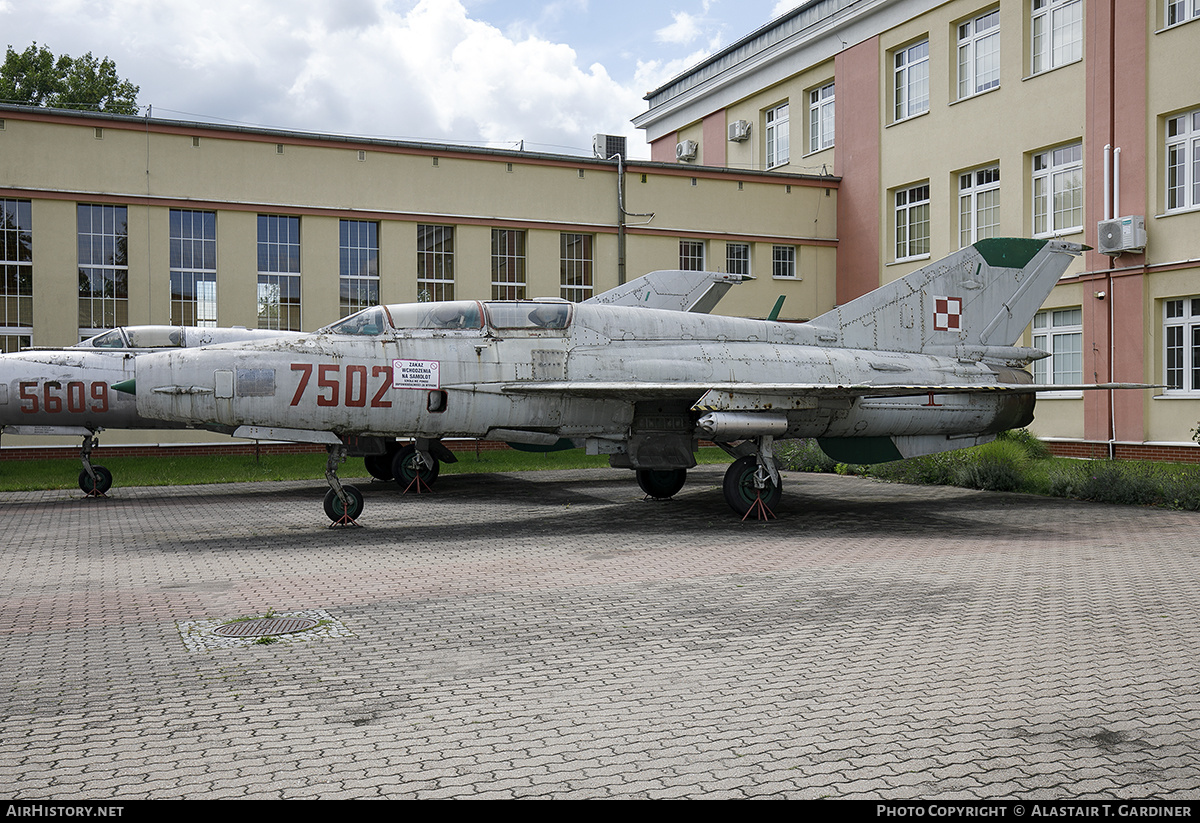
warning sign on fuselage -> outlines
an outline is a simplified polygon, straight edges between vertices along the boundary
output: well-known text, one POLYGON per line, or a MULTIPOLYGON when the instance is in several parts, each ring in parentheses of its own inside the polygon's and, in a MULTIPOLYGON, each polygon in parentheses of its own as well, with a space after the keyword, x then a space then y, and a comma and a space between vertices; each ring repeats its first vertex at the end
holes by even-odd
POLYGON ((409 360, 393 359, 393 388, 402 389, 422 389, 427 390, 440 388, 440 378, 439 361, 409 360))

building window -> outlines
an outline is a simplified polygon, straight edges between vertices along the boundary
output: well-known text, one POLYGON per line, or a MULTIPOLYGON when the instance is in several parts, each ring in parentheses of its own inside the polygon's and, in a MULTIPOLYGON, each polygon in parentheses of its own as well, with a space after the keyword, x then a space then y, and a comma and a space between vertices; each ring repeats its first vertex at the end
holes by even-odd
POLYGON ((772 168, 788 163, 789 159, 789 105, 785 103, 774 108, 767 110, 765 116, 766 164, 767 168, 772 168))
POLYGON ((178 326, 194 326, 215 327, 217 322, 216 277, 216 212, 171 209, 169 214, 170 238, 171 324, 178 326))
POLYGON ((1166 26, 1170 26, 1200 18, 1200 0, 1165 0, 1165 9, 1164 22, 1166 26))
POLYGON ((996 236, 999 221, 1000 171, 998 165, 970 171, 959 175, 959 191, 960 247, 966 247, 979 240, 996 236))
POLYGON ((962 99, 998 87, 1000 63, 999 11, 997 9, 960 24, 958 28, 958 97, 962 99))
POLYGON ((1048 71, 1082 59, 1083 5, 1082 0, 1032 0, 1032 40, 1031 49, 1033 74, 1048 71))
POLYGON ((835 105, 834 84, 830 83, 820 88, 812 90, 810 94, 809 129, 809 151, 814 152, 834 146, 834 121, 835 105))
POLYGON ((791 246, 774 245, 772 255, 772 278, 781 278, 796 279, 796 248, 791 246))
POLYGON ((923 41, 909 47, 896 51, 894 55, 894 120, 899 121, 926 112, 929 108, 929 56, 928 41, 923 41))
POLYGON ((1200 392, 1200 297, 1166 300, 1164 306, 1164 339, 1165 343, 1164 370, 1164 381, 1168 392, 1200 392))
POLYGON ((585 234, 562 233, 560 237, 560 297, 572 302, 580 302, 593 296, 593 236, 585 234))
POLYGON ((1166 155, 1166 209, 1173 210, 1200 207, 1200 110, 1170 118, 1167 122, 1166 155))
POLYGON ((680 240, 679 265, 680 270, 699 271, 705 270, 705 250, 703 241, 687 240, 680 240))
POLYGON ((895 211, 896 261, 929 255, 930 206, 928 182, 914 187, 898 190, 895 194, 895 211))
POLYGON ((362 309, 379 304, 379 249, 378 236, 379 224, 372 221, 341 220, 339 227, 339 264, 340 316, 345 317, 362 309))
POLYGON ((258 328, 299 331, 301 327, 300 260, 300 218, 274 215, 258 215, 257 263, 258 267, 258 328))
POLYGON ((1034 361, 1034 383, 1045 385, 1076 384, 1082 383, 1082 312, 1080 307, 1043 311, 1036 313, 1033 324, 1033 347, 1049 353, 1050 357, 1034 361))
POLYGON ((0 289, 0 352, 12 352, 31 345, 33 318, 33 281, 31 200, 0 199, 0 272, 3 276, 0 289))
POLYGON ((1033 158, 1033 201, 1034 223, 1033 230, 1035 236, 1051 236, 1076 232, 1082 229, 1083 217, 1082 144, 1077 143, 1037 154, 1033 158))
POLYGON ((726 243, 726 271, 731 274, 750 275, 750 245, 745 243, 726 243))
POLYGON ((525 231, 498 229, 492 229, 491 245, 492 300, 526 300, 526 236, 525 231))
POLYGON ((417 298, 419 302, 437 302, 454 300, 454 267, 453 252, 454 228, 450 226, 417 225, 417 298))
POLYGON ((127 207, 121 206, 79 204, 77 208, 79 299, 78 320, 80 339, 92 336, 106 329, 128 324, 128 306, 127 207))

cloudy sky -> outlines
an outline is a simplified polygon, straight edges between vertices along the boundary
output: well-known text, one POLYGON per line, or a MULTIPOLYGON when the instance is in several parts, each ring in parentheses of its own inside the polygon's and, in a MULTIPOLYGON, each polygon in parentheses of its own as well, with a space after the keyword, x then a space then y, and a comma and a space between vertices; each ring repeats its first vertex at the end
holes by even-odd
POLYGON ((524 139, 527 150, 589 153, 592 133, 628 134, 631 156, 648 158, 644 135, 628 121, 646 109, 644 94, 705 57, 799 4, 800 0, 307 0, 207 0, 201 3, 155 0, 0 0, 0 43, 20 51, 35 41, 57 54, 110 56, 122 77, 140 86, 139 103, 152 105, 154 116, 390 138, 451 141, 513 148, 524 139))

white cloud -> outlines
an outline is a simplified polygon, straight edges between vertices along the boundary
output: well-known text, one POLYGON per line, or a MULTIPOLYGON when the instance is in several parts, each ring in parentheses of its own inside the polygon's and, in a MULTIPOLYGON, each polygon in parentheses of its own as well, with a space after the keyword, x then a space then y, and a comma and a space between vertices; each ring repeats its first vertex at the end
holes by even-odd
POLYGON ((690 43, 700 37, 702 31, 700 18, 686 12, 673 12, 673 23, 655 31, 655 39, 660 42, 685 45, 690 43))
POLYGON ((17 48, 35 39, 59 53, 109 55, 116 61, 119 73, 141 87, 140 100, 162 117, 186 113, 203 119, 228 120, 285 128, 390 137, 511 144, 523 139, 540 145, 529 148, 554 151, 563 146, 588 151, 593 132, 627 134, 635 147, 644 141, 627 121, 644 108, 640 88, 621 86, 600 63, 582 67, 573 48, 528 34, 508 34, 471 16, 459 0, 421 0, 398 7, 387 0, 355 0, 333 4, 318 0, 267 0, 249 5, 238 0, 211 0, 199 5, 150 0, 113 0, 102 6, 83 0, 48 0, 37 16, 8 11, 0 21, 17 48), (40 23, 48 18, 55 21, 53 30, 40 23))
POLYGON ((771 20, 775 19, 796 8, 801 4, 796 0, 780 0, 775 5, 771 12, 771 20))

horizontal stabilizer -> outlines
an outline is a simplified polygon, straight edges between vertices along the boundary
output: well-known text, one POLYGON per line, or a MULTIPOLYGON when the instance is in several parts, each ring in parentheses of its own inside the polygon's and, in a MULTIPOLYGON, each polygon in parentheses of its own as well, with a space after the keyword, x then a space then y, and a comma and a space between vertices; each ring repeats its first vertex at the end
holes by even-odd
POLYGON ((701 271, 673 270, 661 270, 652 272, 584 301, 585 304, 599 304, 701 313, 709 313, 732 286, 753 278, 748 275, 701 271))

